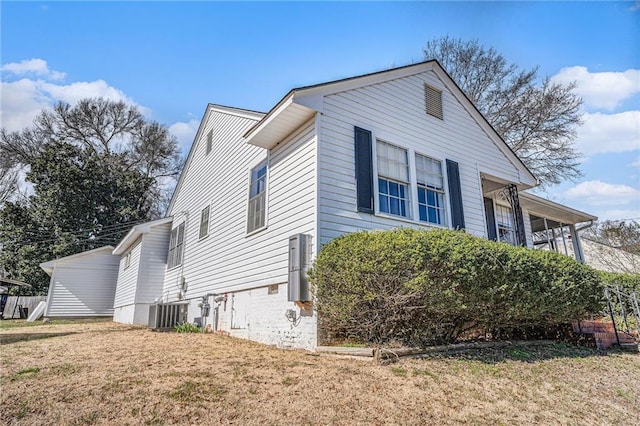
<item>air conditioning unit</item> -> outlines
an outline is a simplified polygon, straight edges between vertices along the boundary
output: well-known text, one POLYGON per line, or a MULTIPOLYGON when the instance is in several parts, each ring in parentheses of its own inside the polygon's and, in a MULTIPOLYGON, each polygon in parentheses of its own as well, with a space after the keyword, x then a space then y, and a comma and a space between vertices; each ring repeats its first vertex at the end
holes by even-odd
POLYGON ((163 303, 150 305, 149 310, 149 316, 148 327, 153 330, 162 331, 166 331, 174 329, 178 325, 187 322, 188 314, 188 302, 180 302, 176 303, 163 303))

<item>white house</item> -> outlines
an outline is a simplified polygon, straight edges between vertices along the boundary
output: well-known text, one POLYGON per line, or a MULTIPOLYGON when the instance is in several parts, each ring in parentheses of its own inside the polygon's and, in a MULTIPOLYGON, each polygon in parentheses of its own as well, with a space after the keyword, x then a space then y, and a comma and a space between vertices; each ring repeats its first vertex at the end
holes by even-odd
MULTIPOLYGON (((201 320, 229 334, 279 346, 313 349, 317 344, 317 319, 303 273, 323 245, 342 234, 360 230, 385 229, 400 226, 427 228, 460 228, 479 236, 532 247, 540 218, 547 231, 561 225, 575 234, 575 225, 595 217, 521 192, 537 185, 536 179, 435 60, 371 74, 292 90, 266 114, 212 104, 208 105, 169 207, 170 222, 161 222, 168 240, 166 269, 161 280, 136 279, 136 292, 152 289, 163 303, 188 302, 190 320, 201 317, 201 304, 213 306, 201 320)), ((131 264, 145 261, 130 248, 135 238, 131 232, 114 253, 131 256, 131 264)), ((574 241, 578 259, 581 251, 576 234, 574 241)), ((130 294, 134 281, 127 281, 130 294)))
POLYGON ((120 258, 115 295, 113 302, 113 319, 117 322, 132 324, 147 324, 149 316, 149 306, 158 300, 162 293, 163 281, 166 268, 167 251, 172 218, 166 218, 135 226, 134 226, 112 252, 120 258))
POLYGON ((40 264, 41 268, 51 276, 44 317, 53 318, 92 317, 110 317, 114 314, 113 306, 118 270, 119 257, 112 254, 114 248, 110 246, 102 247, 40 264))

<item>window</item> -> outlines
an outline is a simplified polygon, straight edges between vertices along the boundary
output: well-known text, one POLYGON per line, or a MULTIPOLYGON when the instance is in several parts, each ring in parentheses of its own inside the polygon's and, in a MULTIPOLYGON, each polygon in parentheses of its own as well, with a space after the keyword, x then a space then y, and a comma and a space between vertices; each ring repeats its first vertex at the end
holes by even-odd
POLYGON ((200 225, 199 232, 199 238, 201 239, 207 236, 208 234, 209 227, 209 223, 210 207, 208 206, 201 211, 200 225))
POLYGON ((500 205, 496 205, 495 211, 495 215, 498 231, 498 241, 505 242, 510 244, 515 245, 515 233, 514 229, 512 209, 508 207, 500 205))
POLYGON ((206 153, 207 155, 211 152, 212 148, 213 134, 213 130, 210 130, 207 135, 206 148, 206 153))
POLYGON ((409 186, 409 171, 407 150, 390 144, 383 141, 377 140, 377 149, 378 185, 379 207, 380 211, 391 214, 406 217, 410 217, 409 186))
POLYGON ((124 269, 126 269, 130 266, 131 262, 131 251, 125 255, 124 262, 124 269))
POLYGON ((416 173, 418 197, 419 220, 422 221, 440 225, 446 225, 444 194, 444 180, 441 162, 416 153, 416 173))
POLYGON ((266 185, 267 161, 265 160, 251 170, 248 210, 247 229, 248 233, 258 230, 265 227, 266 219, 266 185))
POLYGON ((184 241, 184 234, 185 224, 183 223, 177 227, 172 230, 170 237, 169 249, 167 265, 169 269, 182 264, 183 257, 184 241))

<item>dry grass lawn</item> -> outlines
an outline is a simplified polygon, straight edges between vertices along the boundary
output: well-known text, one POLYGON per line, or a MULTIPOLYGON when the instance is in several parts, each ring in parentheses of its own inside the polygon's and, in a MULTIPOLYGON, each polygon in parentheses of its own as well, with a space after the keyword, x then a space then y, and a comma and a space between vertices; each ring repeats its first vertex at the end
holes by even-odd
POLYGON ((383 366, 368 362, 298 351, 285 351, 246 341, 210 334, 155 333, 144 328, 125 326, 107 322, 89 323, 47 324, 29 327, 0 328, 1 370, 0 424, 47 424, 236 424, 240 425, 301 424, 607 424, 640 425, 640 355, 612 352, 601 354, 594 350, 559 345, 474 351, 461 355, 440 355, 422 359, 409 359, 383 366))

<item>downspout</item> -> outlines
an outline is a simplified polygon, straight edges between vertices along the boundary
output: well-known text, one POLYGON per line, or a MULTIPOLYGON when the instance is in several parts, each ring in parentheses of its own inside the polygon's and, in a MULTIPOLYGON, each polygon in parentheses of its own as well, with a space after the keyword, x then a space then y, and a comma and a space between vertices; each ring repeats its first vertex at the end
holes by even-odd
POLYGON ((179 290, 180 295, 179 300, 184 300, 186 290, 184 289, 185 285, 185 282, 183 274, 185 261, 186 261, 186 254, 188 225, 189 215, 188 211, 182 211, 181 214, 185 216, 183 239, 183 248, 182 259, 180 267, 180 272, 177 277, 177 282, 176 284, 179 290))

